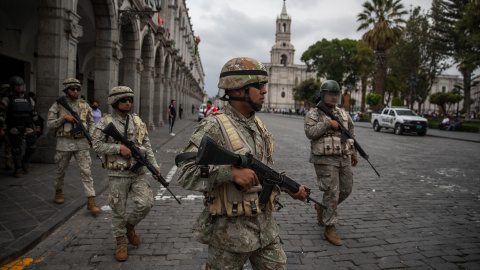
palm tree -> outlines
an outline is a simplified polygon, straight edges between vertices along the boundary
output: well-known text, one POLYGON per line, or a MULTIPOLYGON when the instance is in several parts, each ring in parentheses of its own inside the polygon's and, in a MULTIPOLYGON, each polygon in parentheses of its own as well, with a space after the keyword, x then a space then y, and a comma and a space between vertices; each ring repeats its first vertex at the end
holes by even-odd
POLYGON ((400 0, 371 0, 366 2, 362 5, 364 9, 362 13, 358 14, 357 19, 361 24, 356 31, 367 30, 363 35, 362 38, 375 52, 375 93, 382 95, 382 104, 383 102, 386 83, 387 65, 387 51, 398 41, 402 34, 403 30, 403 26, 406 22, 401 16, 407 14, 407 11, 403 9, 404 7, 400 0))

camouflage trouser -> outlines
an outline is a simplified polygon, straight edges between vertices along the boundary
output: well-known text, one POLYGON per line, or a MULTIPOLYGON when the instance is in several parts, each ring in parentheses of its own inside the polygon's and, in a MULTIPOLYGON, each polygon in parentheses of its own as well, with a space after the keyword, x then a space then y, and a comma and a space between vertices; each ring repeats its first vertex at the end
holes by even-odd
POLYGON ((127 222, 135 226, 146 217, 153 205, 153 194, 145 174, 142 174, 135 177, 131 177, 109 176, 109 185, 110 189, 109 200, 109 204, 113 211, 112 224, 111 222, 114 232, 114 237, 124 236, 126 233, 126 227, 127 222), (127 200, 129 193, 135 205, 134 209, 127 217, 126 212, 127 200))
POLYGON ((207 270, 228 269, 243 269, 243 266, 249 259, 253 269, 276 269, 274 270, 286 269, 286 264, 287 258, 282 248, 282 245, 279 238, 276 238, 271 244, 265 247, 249 253, 235 253, 216 248, 210 245, 208 247, 208 257, 205 269, 207 270))
POLYGON ((336 224, 338 221, 337 206, 351 194, 353 183, 353 175, 350 166, 337 167, 332 165, 314 164, 320 190, 324 192, 323 197, 323 202, 329 209, 323 211, 323 221, 327 226, 336 224))
POLYGON ((91 174, 91 169, 92 161, 90 155, 89 150, 79 150, 77 151, 58 151, 54 157, 55 163, 57 163, 56 179, 55 184, 55 189, 63 189, 65 176, 65 171, 69 164, 72 154, 76 160, 81 173, 81 177, 86 197, 95 196, 95 192, 93 184, 93 180, 91 174))

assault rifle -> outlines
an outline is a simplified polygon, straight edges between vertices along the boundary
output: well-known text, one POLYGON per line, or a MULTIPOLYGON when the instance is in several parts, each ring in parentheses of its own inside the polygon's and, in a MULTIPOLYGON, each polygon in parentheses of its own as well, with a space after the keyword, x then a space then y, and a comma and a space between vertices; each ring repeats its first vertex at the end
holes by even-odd
MULTIPOLYGON (((259 197, 259 205, 266 205, 273 190, 275 184, 287 189, 294 193, 299 191, 300 184, 299 184, 284 174, 277 172, 253 157, 253 155, 249 153, 242 155, 233 153, 224 148, 219 145, 212 139, 207 136, 204 136, 200 144, 198 152, 196 156, 195 164, 200 165, 233 165, 242 168, 247 168, 253 170, 259 179, 263 187, 259 197)), ((311 198, 310 197, 310 189, 306 189, 307 195, 307 202, 311 201, 326 209, 328 208, 323 204, 311 198)), ((237 189, 242 189, 242 186, 236 185, 237 189)))
POLYGON ((334 115, 333 115, 331 111, 325 104, 321 99, 317 104, 317 108, 323 112, 332 119, 336 121, 339 125, 342 131, 341 140, 341 142, 345 142, 345 140, 349 139, 353 139, 354 141, 354 146, 363 158, 367 161, 378 176, 380 177, 380 175, 374 167, 369 161, 369 157, 359 144, 348 131, 343 125, 341 121, 334 115))
POLYGON ((57 99, 56 98, 56 102, 65 108, 77 121, 76 127, 71 130, 71 135, 76 135, 80 133, 83 133, 87 139, 91 147, 92 145, 92 138, 91 136, 83 124, 77 112, 73 111, 71 107, 69 105, 65 96, 62 96, 57 99))
POLYGON ((169 184, 157 170, 145 157, 141 152, 139 148, 131 141, 127 140, 124 136, 122 136, 116 128, 113 123, 110 122, 103 130, 104 133, 112 137, 114 140, 119 141, 129 149, 131 150, 132 157, 138 162, 129 169, 133 172, 137 172, 144 165, 153 175, 157 177, 157 181, 159 181, 169 192, 176 200, 180 204, 181 204, 180 200, 175 196, 169 188, 168 189, 169 184))

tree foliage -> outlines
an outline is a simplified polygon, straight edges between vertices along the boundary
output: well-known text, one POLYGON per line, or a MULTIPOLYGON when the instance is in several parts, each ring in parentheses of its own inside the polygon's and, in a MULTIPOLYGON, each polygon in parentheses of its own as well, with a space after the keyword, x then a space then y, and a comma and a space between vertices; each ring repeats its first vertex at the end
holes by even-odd
POLYGON ((479 18, 478 13, 479 7, 478 0, 433 0, 431 17, 434 25, 433 31, 438 51, 448 56, 452 57, 458 69, 463 76, 464 94, 464 108, 467 116, 470 114, 472 72, 480 66, 480 60, 479 43, 473 42, 478 36, 480 25, 478 22, 479 18))
POLYGON ((430 95, 429 98, 430 103, 438 105, 441 109, 443 114, 445 115, 447 114, 446 105, 450 105, 458 103, 463 99, 463 96, 449 92, 447 93, 442 92, 438 92, 430 95))
POLYGON ((364 11, 356 16, 360 24, 357 31, 366 30, 362 37, 362 38, 375 52, 375 93, 381 94, 383 103, 384 94, 386 85, 387 63, 387 50, 393 46, 398 40, 402 34, 404 21, 401 16, 407 14, 400 0, 371 0, 365 2, 363 5, 364 11))
POLYGON ((319 94, 321 83, 317 82, 316 81, 316 80, 312 78, 304 81, 297 85, 293 90, 293 96, 295 100, 300 101, 304 101, 308 102, 310 106, 314 104, 316 99, 319 94))
POLYGON ((374 51, 363 41, 361 40, 357 42, 357 52, 355 56, 354 54, 353 60, 355 64, 357 69, 356 73, 361 85, 361 111, 365 113, 365 104, 366 90, 370 80, 374 75, 375 62, 374 51))
MULTIPOLYGON (((438 75, 448 67, 446 60, 446 56, 438 52, 434 44, 434 40, 431 35, 431 27, 427 15, 421 13, 420 7, 416 7, 407 21, 404 33, 396 45, 391 50, 389 65, 389 71, 395 76, 391 78, 398 81, 395 83, 396 89, 388 89, 391 84, 387 84, 387 93, 398 91, 406 100, 409 105, 411 102, 412 89, 414 93, 414 101, 418 102, 418 110, 421 111, 421 105, 425 102, 438 75), (415 79, 415 85, 408 85, 407 81, 412 79, 412 75, 415 79)), ((395 92, 394 96, 398 96, 395 92)))
POLYGON ((366 97, 366 103, 372 107, 374 107, 374 108, 381 104, 382 100, 382 96, 378 94, 367 94, 366 97))
POLYGON ((328 79, 337 81, 339 85, 354 84, 356 80, 356 66, 353 60, 353 58, 357 51, 357 41, 348 39, 338 40, 340 39, 334 39, 331 41, 324 39, 322 39, 309 47, 302 55, 301 60, 306 63, 308 71, 317 72, 317 78, 321 78, 323 77, 328 79))

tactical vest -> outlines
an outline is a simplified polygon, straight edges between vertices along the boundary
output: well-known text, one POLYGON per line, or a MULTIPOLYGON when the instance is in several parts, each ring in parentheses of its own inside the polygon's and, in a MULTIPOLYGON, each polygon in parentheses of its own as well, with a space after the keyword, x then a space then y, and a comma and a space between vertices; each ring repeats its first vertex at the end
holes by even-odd
MULTIPOLYGON (((211 215, 227 215, 228 217, 243 216, 256 216, 263 211, 271 212, 275 210, 275 205, 278 200, 278 195, 281 193, 277 185, 270 196, 269 201, 262 210, 259 204, 259 193, 262 189, 261 184, 254 186, 245 192, 239 191, 231 181, 214 188, 206 194, 208 202, 209 211, 211 215)), ((218 121, 223 137, 228 139, 227 148, 231 151, 238 154, 244 154, 248 152, 255 153, 254 149, 249 146, 247 140, 239 130, 241 128, 228 116, 219 111, 209 114, 218 121)), ((255 123, 260 131, 265 145, 265 150, 262 157, 262 162, 267 164, 269 163, 273 164, 272 156, 273 152, 273 137, 266 129, 264 125, 259 118, 255 115, 255 123)))
MULTIPOLYGON (((143 141, 145 136, 147 132, 146 124, 141 121, 140 117, 136 114, 131 114, 132 119, 134 124, 134 132, 132 133, 127 132, 127 139, 133 141, 139 149, 144 156, 146 152, 146 148, 143 146, 143 141)), ((125 159, 119 154, 114 154, 112 155, 104 155, 103 167, 107 169, 114 170, 129 170, 134 164, 135 166, 135 161, 133 157, 129 159, 125 159)), ((114 120, 110 114, 106 114, 103 116, 107 119, 107 124, 112 122, 114 120)), ((114 141, 112 137, 107 137, 106 142, 117 144, 121 143, 118 141, 114 141)), ((123 134, 124 130, 119 130, 120 133, 123 134)))
MULTIPOLYGON (((73 123, 65 122, 57 129, 56 134, 57 137, 77 138, 85 138, 85 134, 81 132, 75 135, 71 135, 71 130, 77 125, 80 123, 73 123)), ((79 109, 78 113, 83 125, 88 129, 88 128, 85 124, 87 120, 88 110, 87 104, 85 100, 80 100, 79 103, 79 109)), ((62 116, 66 115, 70 115, 70 114, 67 109, 66 110, 63 106, 59 105, 59 115, 62 116)))
MULTIPOLYGON (((311 150, 314 155, 327 156, 337 155, 338 156, 343 156, 355 154, 354 139, 347 139, 342 144, 341 139, 341 130, 334 131, 330 129, 322 135, 320 138, 315 139, 311 141, 311 150)), ((348 128, 348 116, 346 112, 342 109, 337 109, 341 116, 341 120, 344 127, 348 128)), ((319 120, 324 122, 332 120, 331 118, 319 110, 317 111, 319 118, 319 120)))
POLYGON ((29 97, 25 96, 21 97, 15 96, 10 96, 9 115, 8 113, 7 120, 9 123, 14 125, 29 124, 33 123, 32 113, 33 107, 32 102, 29 97))

